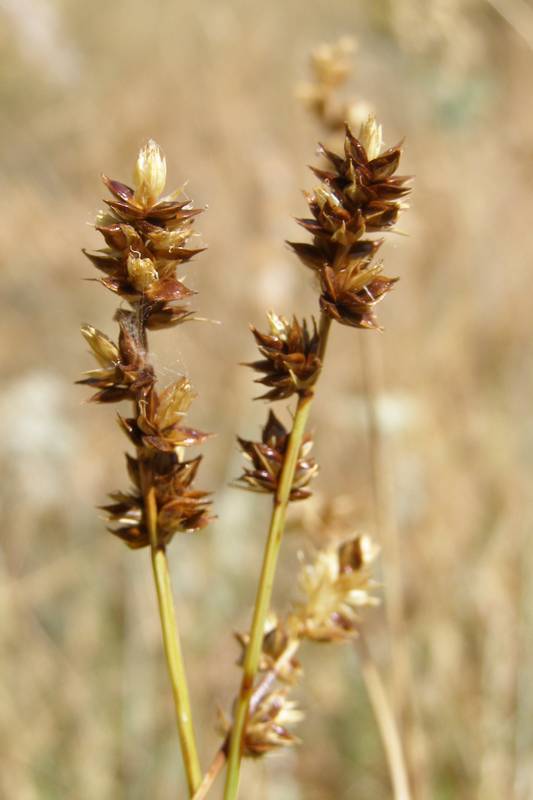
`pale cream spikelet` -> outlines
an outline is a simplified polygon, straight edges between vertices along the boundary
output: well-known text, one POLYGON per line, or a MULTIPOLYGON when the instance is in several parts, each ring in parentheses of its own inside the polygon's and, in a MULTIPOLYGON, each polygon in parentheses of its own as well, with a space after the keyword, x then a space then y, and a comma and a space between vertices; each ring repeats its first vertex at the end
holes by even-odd
POLYGON ((159 145, 153 140, 149 139, 139 152, 134 172, 135 200, 142 206, 149 206, 156 202, 164 190, 166 182, 166 160, 159 145))
POLYGON ((149 258, 141 258, 139 254, 132 251, 128 256, 127 263, 127 272, 133 286, 139 292, 145 292, 154 282, 158 280, 158 273, 153 260, 149 258))
POLYGON ((304 564, 300 576, 299 582, 305 596, 305 602, 296 608, 295 613, 302 625, 302 636, 317 641, 343 641, 357 636, 360 619, 359 613, 362 608, 379 604, 379 600, 371 594, 376 585, 372 577, 370 567, 378 552, 378 548, 369 536, 358 536, 342 544, 319 551, 313 563, 304 564))
POLYGON ((367 154, 368 160, 370 161, 379 156, 383 146, 382 126, 378 123, 374 114, 370 113, 367 118, 360 126, 358 135, 358 139, 365 149, 367 154))

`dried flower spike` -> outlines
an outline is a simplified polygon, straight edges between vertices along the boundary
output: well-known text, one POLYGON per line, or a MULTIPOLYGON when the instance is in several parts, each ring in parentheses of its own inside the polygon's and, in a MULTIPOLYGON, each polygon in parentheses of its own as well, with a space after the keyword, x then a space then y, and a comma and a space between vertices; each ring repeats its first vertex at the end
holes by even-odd
MULTIPOLYGON (((303 720, 303 714, 297 707, 295 702, 288 699, 288 689, 276 689, 267 693, 251 711, 246 723, 244 732, 242 753, 244 757, 258 758, 280 748, 297 744, 299 740, 291 733, 290 726, 303 720)), ((223 736, 228 737, 231 732, 231 722, 219 711, 218 728, 223 736)))
MULTIPOLYGON (((383 276, 381 264, 371 263, 382 242, 363 237, 367 234, 390 230, 395 225, 407 193, 407 178, 396 175, 401 153, 399 146, 382 151, 382 130, 373 116, 362 125, 358 140, 347 125, 345 130, 344 153, 339 155, 322 146, 321 151, 330 164, 326 169, 312 168, 321 185, 307 195, 311 217, 297 220, 312 236, 312 243, 289 243, 302 262, 316 274, 320 287, 320 323, 311 336, 304 335, 297 323, 271 317, 271 333, 265 334, 253 330, 262 358, 250 365, 265 376, 258 381, 269 387, 265 399, 274 400, 296 394, 298 398, 290 434, 271 415, 260 442, 238 440, 252 467, 246 468, 239 482, 247 488, 274 494, 274 501, 250 634, 243 663, 243 675, 234 713, 234 722, 230 741, 224 800, 235 800, 238 790, 241 754, 245 745, 248 716, 251 706, 255 678, 263 657, 264 631, 289 501, 310 495, 306 485, 316 470, 315 462, 305 464, 306 425, 317 379, 322 365, 332 320, 357 328, 379 328, 374 307, 393 286, 396 279, 383 276)), ((357 607, 372 603, 369 579, 363 567, 349 576, 340 565, 338 552, 327 552, 320 556, 315 566, 307 570, 304 587, 308 601, 298 612, 305 637, 327 641, 344 639, 356 635, 357 607)))
POLYGON ((401 147, 394 147, 382 152, 382 131, 374 117, 370 116, 360 129, 359 140, 346 126, 344 155, 339 155, 321 146, 321 152, 330 163, 330 169, 311 168, 322 183, 306 197, 313 217, 297 220, 313 237, 313 243, 289 243, 304 265, 318 273, 321 287, 320 307, 330 318, 348 326, 371 329, 379 327, 375 314, 375 306, 393 286, 397 279, 382 275, 382 265, 371 263, 382 241, 363 238, 365 234, 389 230, 394 226, 403 207, 402 199, 408 194, 407 177, 395 175, 401 156, 401 147))
POLYGON ((311 54, 310 63, 312 75, 312 81, 299 86, 298 94, 309 110, 325 124, 329 129, 336 130, 346 118, 343 107, 337 100, 336 93, 346 82, 352 70, 351 65, 352 57, 357 47, 355 40, 348 37, 343 37, 333 44, 324 43, 315 48, 311 54))

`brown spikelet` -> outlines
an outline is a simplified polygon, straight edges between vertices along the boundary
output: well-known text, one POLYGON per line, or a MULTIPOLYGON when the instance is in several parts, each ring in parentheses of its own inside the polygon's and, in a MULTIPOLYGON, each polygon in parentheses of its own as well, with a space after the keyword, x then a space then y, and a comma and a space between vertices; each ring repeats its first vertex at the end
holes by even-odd
MULTIPOLYGON (((270 409, 267 421, 263 429, 261 442, 255 442, 238 438, 239 445, 250 465, 246 467, 237 484, 242 488, 258 492, 275 494, 278 486, 279 475, 283 464, 289 436, 288 431, 270 409)), ((309 456, 312 445, 312 439, 308 434, 304 438, 297 463, 290 495, 290 500, 300 500, 309 497, 311 493, 307 487, 318 471, 318 466, 314 459, 309 456)))
POLYGON ((249 364, 252 369, 265 375, 256 381, 270 388, 261 398, 271 401, 288 398, 294 394, 304 392, 312 386, 318 377, 321 365, 318 355, 319 336, 315 320, 309 325, 305 319, 300 323, 295 316, 291 321, 272 312, 268 316, 270 328, 269 333, 263 333, 252 326, 252 331, 262 358, 249 364))
MULTIPOLYGON (((303 719, 303 714, 297 707, 296 703, 288 698, 288 689, 282 688, 277 688, 265 694, 260 701, 251 711, 246 723, 242 743, 242 755, 246 757, 259 758, 282 747, 292 746, 300 742, 291 731, 289 727, 303 719)), ((219 711, 218 728, 225 737, 231 732, 231 722, 219 711)))
POLYGON ((103 182, 114 198, 106 201, 107 210, 99 214, 96 228, 104 239, 106 247, 94 252, 83 251, 96 268, 105 274, 99 281, 107 288, 136 307, 142 300, 143 324, 148 329, 170 327, 186 320, 190 316, 186 305, 194 293, 176 277, 176 269, 206 248, 188 246, 188 241, 194 235, 193 220, 203 210, 194 208, 188 199, 178 199, 179 191, 160 198, 165 185, 166 169, 164 158, 155 142, 149 141, 140 153, 135 174, 135 188, 103 176, 103 182))
MULTIPOLYGON (((192 485, 202 456, 190 461, 180 461, 175 453, 163 453, 150 463, 154 473, 153 479, 156 489, 158 542, 162 545, 167 545, 176 533, 188 533, 196 531, 206 526, 210 520, 208 513, 209 502, 208 493, 192 489, 192 485)), ((147 546, 151 543, 145 518, 139 464, 139 460, 127 455, 128 471, 134 487, 130 493, 117 492, 110 495, 111 503, 101 507, 111 523, 117 524, 109 530, 134 549, 147 546)))

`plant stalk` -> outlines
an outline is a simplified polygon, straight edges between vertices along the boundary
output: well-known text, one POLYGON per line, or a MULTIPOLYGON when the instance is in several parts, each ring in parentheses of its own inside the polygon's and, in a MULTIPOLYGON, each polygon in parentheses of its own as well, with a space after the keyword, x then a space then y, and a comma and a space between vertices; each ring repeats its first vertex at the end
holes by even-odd
POLYGON ((378 670, 374 662, 364 635, 361 631, 356 646, 360 657, 361 671, 369 699, 373 709, 383 745, 388 765, 393 791, 394 800, 411 800, 411 794, 403 750, 394 714, 382 680, 378 670))
POLYGON ((204 776, 202 781, 192 800, 204 800, 211 788, 215 780, 221 771, 226 761, 226 750, 228 742, 227 738, 217 752, 208 770, 204 776))
POLYGON ((151 545, 151 561, 157 596, 164 648, 174 701, 179 738, 190 797, 192 797, 202 782, 202 776, 193 727, 189 694, 178 631, 165 546, 158 543, 157 534, 157 507, 154 487, 143 470, 143 482, 144 504, 151 545))
MULTIPOLYGON (((243 665, 243 675, 239 695, 237 699, 229 750, 224 800, 235 800, 238 791, 242 750, 242 743, 262 647, 266 619, 270 606, 275 573, 285 525, 286 514, 298 458, 314 394, 311 389, 307 394, 300 395, 297 406, 274 501, 269 531, 256 598, 250 637, 243 665)), ((323 361, 331 320, 322 312, 320 326, 319 358, 323 361)))

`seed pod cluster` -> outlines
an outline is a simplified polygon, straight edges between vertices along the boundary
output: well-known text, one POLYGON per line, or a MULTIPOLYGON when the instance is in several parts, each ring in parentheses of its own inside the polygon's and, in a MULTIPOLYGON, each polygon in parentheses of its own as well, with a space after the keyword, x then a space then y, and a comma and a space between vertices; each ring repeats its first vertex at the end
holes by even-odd
POLYGON ((194 219, 200 212, 178 191, 161 198, 166 180, 166 162, 158 145, 151 140, 139 152, 132 187, 104 176, 103 180, 113 198, 105 201, 109 209, 98 215, 96 228, 104 238, 105 248, 85 253, 96 268, 105 274, 99 282, 127 303, 129 307, 118 309, 115 315, 120 330, 117 344, 91 325, 83 325, 82 332, 97 363, 97 368, 87 372, 79 382, 97 390, 90 400, 100 403, 131 401, 133 416, 118 416, 119 425, 136 449, 135 456, 126 455, 128 472, 133 485, 130 492, 115 492, 110 495, 111 503, 102 507, 113 524, 111 531, 134 549, 150 545, 150 533, 146 514, 147 491, 152 490, 156 505, 157 544, 165 546, 175 533, 196 531, 208 523, 209 494, 192 488, 202 456, 186 461, 183 448, 203 443, 208 435, 183 424, 194 394, 187 378, 183 377, 161 390, 156 387, 157 379, 149 358, 147 331, 174 326, 191 318, 188 302, 193 293, 176 277, 177 268, 205 249, 187 247, 192 236, 194 219))

